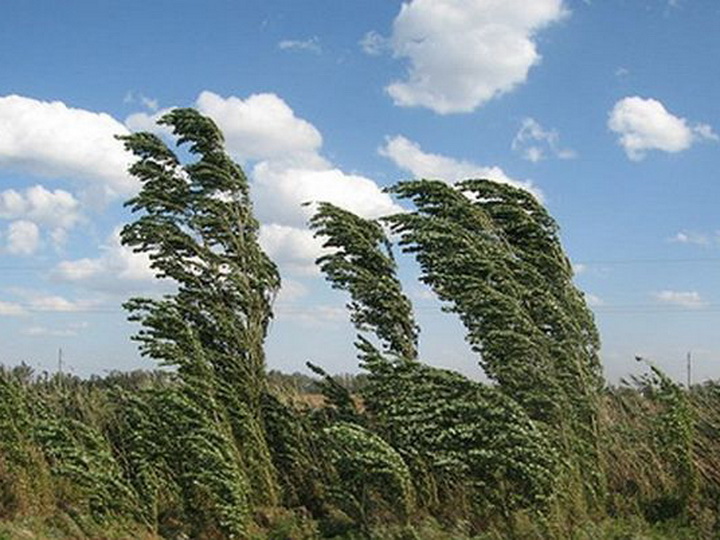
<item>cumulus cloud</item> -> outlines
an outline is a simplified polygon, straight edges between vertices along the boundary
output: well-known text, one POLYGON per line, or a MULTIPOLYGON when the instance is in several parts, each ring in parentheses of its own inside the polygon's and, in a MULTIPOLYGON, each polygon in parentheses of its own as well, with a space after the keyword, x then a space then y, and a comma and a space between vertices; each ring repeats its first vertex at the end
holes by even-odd
MULTIPOLYGON (((414 0, 403 4, 394 22, 390 45, 394 57, 409 59, 407 79, 393 82, 386 89, 397 105, 427 107, 440 114, 472 111, 489 100, 508 91, 525 82, 530 69, 541 60, 534 40, 538 31, 563 18, 567 13, 562 0, 503 0, 414 0)), ((373 52, 377 37, 366 39, 369 50, 373 52)))
POLYGON ((314 262, 318 258, 323 255, 322 240, 314 237, 313 232, 306 228, 300 228, 273 223, 261 226, 259 238, 260 243, 265 252, 278 264, 293 273, 300 274, 317 274, 318 270, 314 262))
POLYGON ((662 303, 690 309, 696 309, 701 308, 707 305, 707 303, 697 291, 689 291, 685 292, 681 291, 664 290, 654 294, 656 300, 662 303))
POLYGON ((4 219, 28 222, 35 226, 24 225, 25 232, 33 230, 30 234, 38 233, 33 245, 37 247, 39 239, 39 230, 38 226, 50 229, 49 237, 54 245, 59 246, 65 242, 68 231, 80 221, 80 202, 70 193, 61 189, 49 190, 39 184, 21 191, 11 189, 0 191, 0 219, 4 219))
POLYGON ((129 291, 148 290, 160 287, 163 282, 157 279, 155 273, 150 267, 150 261, 147 254, 133 252, 131 248, 124 246, 120 243, 120 229, 116 228, 108 239, 107 243, 101 247, 101 254, 97 257, 62 261, 51 271, 51 277, 55 280, 61 282, 74 283, 85 288, 110 293, 125 293, 129 291))
POLYGON ((388 137, 385 145, 379 149, 380 154, 390 159, 400 168, 408 171, 418 178, 439 179, 450 182, 471 178, 484 178, 526 189, 542 200, 542 193, 530 181, 518 181, 511 178, 500 168, 495 166, 489 167, 479 165, 469 161, 459 160, 441 155, 424 152, 418 144, 402 136, 388 137))
POLYGON ((50 178, 64 178, 82 183, 87 194, 98 200, 104 201, 114 197, 126 196, 137 190, 137 182, 126 173, 132 158, 114 136, 127 133, 126 127, 109 115, 70 107, 59 101, 47 102, 15 95, 0 97, 0 169, 14 170, 50 178))
POLYGON ((14 219, 23 218, 48 227, 68 229, 74 226, 80 219, 79 211, 80 203, 71 193, 60 189, 49 190, 40 185, 35 185, 21 192, 11 189, 0 191, 0 218, 7 219, 14 219))
POLYGON ((348 174, 337 168, 318 169, 277 167, 269 162, 262 162, 253 168, 254 192, 258 214, 263 221, 276 222, 301 228, 313 213, 313 206, 303 205, 307 203, 326 201, 358 214, 366 218, 375 218, 397 212, 402 209, 372 180, 360 175, 348 174))
POLYGON ((596 295, 588 293, 585 294, 585 299, 588 306, 592 307, 596 307, 603 306, 605 303, 603 299, 596 295))
POLYGON ((688 149, 693 143, 703 140, 718 140, 718 136, 713 131, 711 127, 705 124, 690 125, 686 119, 676 116, 669 112, 661 102, 651 98, 647 99, 636 96, 624 98, 616 103, 609 115, 608 128, 618 134, 618 142, 624 149, 629 159, 639 161, 645 158, 647 152, 653 150, 675 153, 688 149))
POLYGON ((149 132, 172 139, 172 130, 166 126, 161 126, 156 123, 162 116, 170 112, 173 108, 163 108, 150 113, 142 112, 133 113, 126 118, 124 123, 127 129, 133 132, 149 132))
POLYGON ((254 94, 245 99, 233 96, 226 98, 205 90, 199 96, 196 103, 200 112, 211 117, 223 131, 228 151, 237 159, 242 161, 251 160, 271 160, 278 162, 318 166, 327 166, 327 162, 318 155, 322 142, 322 135, 310 122, 297 117, 292 109, 284 100, 272 93, 254 94))
POLYGON ((545 130, 534 118, 524 118, 520 129, 513 140, 511 146, 512 150, 520 153, 524 159, 528 160, 535 163, 551 156, 561 159, 571 159, 576 157, 576 153, 571 149, 561 147, 559 135, 556 130, 545 130))
POLYGON ((7 238, 7 250, 10 254, 17 255, 31 255, 37 251, 40 241, 40 232, 38 227, 35 223, 25 220, 20 220, 10 223, 6 234, 7 238))

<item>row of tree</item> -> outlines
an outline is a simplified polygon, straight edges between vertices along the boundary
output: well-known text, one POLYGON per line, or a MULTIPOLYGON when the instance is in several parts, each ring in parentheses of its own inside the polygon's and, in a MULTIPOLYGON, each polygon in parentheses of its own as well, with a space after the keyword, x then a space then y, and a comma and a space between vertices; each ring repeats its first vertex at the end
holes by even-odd
POLYGON ((454 185, 426 180, 397 183, 390 191, 414 209, 378 220, 367 220, 328 203, 320 203, 310 225, 330 251, 317 262, 331 285, 348 293, 350 318, 359 330, 356 345, 365 380, 355 394, 318 366, 309 365, 325 398, 323 407, 302 407, 266 373, 263 346, 280 282, 279 270, 261 249, 246 176, 224 151, 222 135, 213 122, 190 109, 176 109, 161 119, 191 156, 185 164, 157 135, 139 132, 122 138, 137 158, 129 171, 142 182, 141 192, 127 203, 137 218, 122 230, 122 243, 148 255, 158 276, 175 282, 175 291, 160 298, 134 298, 125 305, 141 329, 136 337, 142 353, 173 369, 170 373, 120 375, 84 381, 61 375, 37 379, 22 368, 0 371, 0 518, 10 520, 32 515, 62 520, 69 536, 94 536, 100 531, 141 531, 167 538, 293 538, 374 536, 418 537, 429 519, 441 530, 497 538, 575 538, 608 519, 640 519, 640 528, 667 521, 712 538, 720 529, 716 516, 720 499, 720 418, 716 385, 687 393, 657 370, 631 387, 609 390, 602 379, 598 334, 589 308, 573 283, 571 266, 563 251, 555 222, 530 193, 488 180, 467 180, 454 185), (419 262, 422 280, 465 325, 466 339, 491 383, 483 383, 423 363, 417 352, 418 329, 409 298, 404 294, 388 232, 399 238, 399 247, 419 262))

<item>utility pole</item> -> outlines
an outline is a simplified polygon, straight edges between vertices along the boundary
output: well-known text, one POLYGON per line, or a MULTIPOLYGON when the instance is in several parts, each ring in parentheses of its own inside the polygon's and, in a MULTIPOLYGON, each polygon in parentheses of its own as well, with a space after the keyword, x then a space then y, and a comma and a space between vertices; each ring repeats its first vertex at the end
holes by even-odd
POLYGON ((692 352, 688 351, 687 356, 687 388, 689 392, 691 385, 692 378, 691 380, 691 366, 692 362, 691 357, 691 353, 692 352))
POLYGON ((61 376, 62 375, 63 365, 63 353, 62 348, 61 346, 58 350, 58 372, 61 376))

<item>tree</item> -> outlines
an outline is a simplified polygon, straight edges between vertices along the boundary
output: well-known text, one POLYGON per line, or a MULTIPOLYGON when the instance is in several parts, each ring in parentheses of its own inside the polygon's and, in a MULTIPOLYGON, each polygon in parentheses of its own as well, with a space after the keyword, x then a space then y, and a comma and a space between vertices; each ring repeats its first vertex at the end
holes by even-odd
POLYGON ((387 217, 405 252, 414 254, 421 267, 422 278, 447 305, 447 309, 457 313, 467 329, 467 340, 480 357, 480 365, 505 393, 522 405, 531 418, 543 423, 563 453, 572 457, 568 475, 578 477, 591 501, 601 493, 603 483, 598 464, 598 404, 603 381, 598 353, 599 340, 592 316, 580 293, 572 282, 572 269, 559 241, 557 225, 533 196, 526 191, 487 180, 466 180, 453 187, 439 181, 422 180, 398 183, 391 191, 400 197, 414 202, 415 211, 387 217))
POLYGON ((403 292, 402 287, 396 275, 397 268, 389 242, 380 224, 376 221, 364 219, 329 203, 323 202, 309 222, 316 235, 325 237, 324 247, 333 249, 330 253, 322 256, 316 262, 334 288, 348 291, 352 297, 348 307, 351 313, 351 320, 360 330, 373 330, 381 341, 386 351, 410 360, 415 359, 417 355, 418 328, 414 321, 411 302, 403 292))
MULTIPOLYGON (((142 190, 126 204, 138 217, 121 231, 122 242, 137 252, 147 253, 158 276, 172 280, 177 290, 159 299, 135 298, 125 304, 133 320, 140 322, 142 328, 135 338, 140 344, 142 353, 176 368, 186 389, 179 394, 189 402, 179 409, 212 424, 220 434, 221 458, 225 468, 237 469, 245 476, 253 503, 274 505, 278 499, 278 488, 264 430, 261 412, 262 396, 267 390, 263 345, 271 315, 271 304, 281 284, 277 268, 261 249, 258 242, 258 224, 253 215, 247 179, 241 169, 224 151, 222 134, 212 121, 191 109, 176 109, 161 118, 158 124, 170 126, 179 146, 184 146, 196 161, 183 164, 158 136, 148 133, 138 133, 123 137, 126 147, 138 157, 129 172, 142 182, 142 190)), ((211 491, 222 487, 207 485, 211 491)))

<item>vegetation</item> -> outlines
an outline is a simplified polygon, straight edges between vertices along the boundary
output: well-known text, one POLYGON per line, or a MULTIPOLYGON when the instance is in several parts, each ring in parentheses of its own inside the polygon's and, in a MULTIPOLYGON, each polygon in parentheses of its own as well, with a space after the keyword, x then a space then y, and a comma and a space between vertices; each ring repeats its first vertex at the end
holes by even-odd
POLYGON ((126 303, 131 319, 141 323, 137 338, 142 352, 172 370, 116 374, 84 380, 65 374, 33 374, 26 366, 0 369, 0 538, 185 538, 308 539, 312 538, 545 539, 718 538, 720 529, 720 383, 683 389, 651 365, 647 375, 614 388, 606 385, 601 374, 598 333, 561 247, 555 222, 529 193, 486 180, 466 180, 453 186, 431 179, 398 183, 390 192, 413 205, 411 211, 370 221, 327 203, 320 203, 310 225, 331 251, 317 261, 331 286, 347 292, 362 375, 337 377, 312 364, 307 374, 284 375, 266 371, 263 346, 281 276, 260 246, 246 176, 224 151, 222 135, 212 121, 189 109, 178 109, 161 118, 190 158, 184 163, 159 137, 143 132, 122 138, 138 159, 129 171, 143 183, 142 191, 127 203, 136 218, 121 231, 124 244, 149 255, 156 273, 174 283, 175 291, 160 298, 133 298, 126 303), (399 278, 389 232, 399 239, 399 249, 417 258, 423 280, 465 326, 468 343, 491 382, 483 383, 425 364, 417 353, 419 329, 399 278))

